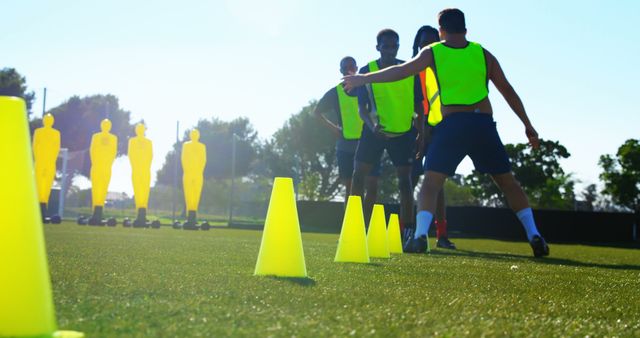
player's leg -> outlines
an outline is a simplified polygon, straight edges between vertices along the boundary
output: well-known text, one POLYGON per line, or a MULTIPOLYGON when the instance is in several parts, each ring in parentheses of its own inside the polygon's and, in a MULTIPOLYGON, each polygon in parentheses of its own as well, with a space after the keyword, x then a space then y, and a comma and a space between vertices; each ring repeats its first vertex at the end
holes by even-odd
POLYGON ((415 141, 417 133, 413 128, 403 135, 387 139, 385 147, 393 164, 396 168, 396 172, 398 179, 398 186, 400 194, 400 225, 402 229, 406 228, 415 229, 413 186, 411 181, 412 167, 415 160, 415 141))
POLYGON ((400 194, 400 223, 402 227, 413 228, 415 227, 414 220, 414 204, 413 191, 411 181, 411 172, 412 168, 411 165, 402 165, 396 167, 396 172, 398 179, 398 186, 400 194))
POLYGON ((354 172, 352 179, 350 193, 352 195, 363 196, 365 184, 365 178, 367 177, 373 166, 373 165, 365 162, 357 161, 356 160, 354 172))
MULTIPOLYGON (((446 206, 444 189, 441 189, 438 195, 435 216, 437 247, 451 249, 456 249, 455 244, 450 241, 448 237, 447 228, 446 206)), ((428 131, 428 137, 425 135, 423 150, 424 154, 427 153, 433 137, 435 133, 435 128, 425 124, 425 131, 428 131)), ((421 162, 421 171, 424 171, 424 166, 421 162)))
MULTIPOLYGON (((356 150, 354 171, 352 179, 351 195, 363 196, 364 192, 366 177, 370 174, 376 163, 380 161, 381 155, 384 149, 384 144, 381 140, 377 139, 369 129, 365 127, 363 130, 358 146, 356 150)), ((369 209, 365 206, 363 211, 365 216, 365 220, 368 220, 372 209, 369 209)))
POLYGON ((438 206, 438 197, 443 188, 447 175, 445 174, 433 171, 427 171, 419 193, 419 200, 417 224, 416 232, 414 238, 427 235, 431 223, 438 206), (424 212, 428 213, 428 216, 424 216, 424 212), (423 222, 419 221, 422 216, 423 222), (426 219, 429 222, 425 222, 426 219))
POLYGON ((377 199, 378 188, 378 184, 379 178, 381 174, 381 161, 378 161, 373 167, 369 174, 365 180, 366 191, 364 201, 364 207, 368 212, 372 211, 374 205, 377 199))
POLYGON ((412 191, 415 191, 415 187, 416 188, 420 178, 420 176, 422 176, 424 172, 423 167, 423 162, 424 156, 418 159, 414 159, 414 161, 412 165, 411 174, 412 191))
POLYGON ((440 248, 452 249, 455 250, 456 248, 455 244, 449 240, 447 229, 448 227, 447 223, 446 210, 445 193, 443 187, 438 194, 436 207, 435 218, 436 234, 437 242, 436 246, 440 248))
POLYGON ((511 172, 502 174, 492 175, 492 178, 504 194, 509 205, 516 214, 526 232, 527 238, 533 250, 534 256, 539 257, 549 255, 549 248, 537 229, 532 210, 529 205, 527 196, 514 176, 511 172))
MULTIPOLYGON (((416 187, 420 181, 420 177, 424 174, 423 163, 424 155, 420 158, 416 158, 412 164, 411 175, 411 186, 412 186, 411 190, 412 194, 416 194, 416 187)), ((415 227, 404 226, 404 224, 400 225, 403 242, 408 238, 412 237, 415 232, 415 227)))
POLYGON ((458 165, 466 155, 468 142, 464 142, 466 130, 454 115, 445 119, 437 126, 425 157, 425 174, 419 194, 418 203, 418 212, 416 216, 416 231, 413 237, 406 241, 403 251, 418 253, 428 251, 428 232, 438 205, 438 197, 442 190, 447 176, 453 175, 458 165))
POLYGON ((339 178, 340 182, 344 185, 345 189, 345 199, 344 197, 345 208, 349 196, 350 196, 353 172, 354 172, 354 162, 355 152, 348 152, 340 150, 336 150, 336 155, 338 167, 339 178))
POLYGON ((509 205, 516 214, 525 229, 529 243, 530 243, 535 257, 545 256, 549 254, 549 248, 537 229, 531 209, 526 195, 519 183, 511 172, 511 166, 509 158, 498 134, 495 123, 490 115, 475 116, 475 121, 476 129, 474 130, 476 142, 475 141, 469 153, 475 167, 479 172, 491 174, 494 181, 503 192, 509 205))

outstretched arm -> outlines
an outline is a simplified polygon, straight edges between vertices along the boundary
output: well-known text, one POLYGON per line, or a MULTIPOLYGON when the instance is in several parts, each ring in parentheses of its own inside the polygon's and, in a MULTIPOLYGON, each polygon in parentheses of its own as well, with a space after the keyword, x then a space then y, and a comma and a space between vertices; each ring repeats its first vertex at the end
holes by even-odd
POLYGON ((386 68, 382 70, 370 73, 347 76, 343 78, 343 87, 348 91, 368 83, 392 82, 400 80, 412 75, 418 74, 421 71, 433 65, 433 55, 430 48, 424 48, 416 57, 402 64, 386 68))
POLYGON ((525 110, 524 106, 519 96, 507 79, 498 61, 492 54, 485 50, 485 54, 487 57, 488 64, 489 78, 494 84, 498 90, 508 103, 510 107, 523 123, 525 127, 525 132, 530 143, 533 148, 539 148, 539 143, 538 134, 532 125, 525 110))

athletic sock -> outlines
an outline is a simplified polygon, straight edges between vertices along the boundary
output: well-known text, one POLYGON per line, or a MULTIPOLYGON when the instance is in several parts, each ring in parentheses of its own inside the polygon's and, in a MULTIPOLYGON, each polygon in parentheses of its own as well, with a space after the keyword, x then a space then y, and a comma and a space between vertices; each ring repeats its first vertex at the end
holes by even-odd
POLYGON ((437 239, 443 238, 447 238, 448 237, 447 230, 447 223, 446 219, 442 219, 444 220, 437 220, 435 221, 436 229, 436 235, 437 239))
POLYGON ((427 236, 429 229, 431 223, 433 218, 433 214, 431 212, 424 210, 420 211, 419 211, 416 217, 417 227, 414 237, 416 239, 422 236, 427 236))
POLYGON ((526 208, 517 212, 516 214, 518 218, 522 224, 526 232, 528 240, 531 241, 533 237, 537 235, 540 236, 534 221, 532 209, 530 208, 526 208))

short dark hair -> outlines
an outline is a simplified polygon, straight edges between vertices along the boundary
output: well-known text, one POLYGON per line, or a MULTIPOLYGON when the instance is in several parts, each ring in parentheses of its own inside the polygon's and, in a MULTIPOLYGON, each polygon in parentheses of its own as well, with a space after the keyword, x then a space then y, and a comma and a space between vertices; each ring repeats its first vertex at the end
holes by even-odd
POLYGON ((445 32, 450 33, 466 33, 466 26, 464 14, 462 11, 456 8, 449 8, 441 11, 438 16, 438 21, 440 26, 445 32))
POLYGON ((427 25, 423 26, 418 30, 414 39, 413 50, 413 56, 415 57, 418 53, 420 49, 419 42, 420 38, 423 33, 430 34, 434 34, 432 35, 438 36, 439 34, 438 30, 431 26, 427 25))
POLYGON ((356 62, 355 58, 354 58, 350 56, 345 56, 345 57, 341 59, 340 63, 340 67, 342 67, 343 63, 348 61, 350 60, 354 62, 355 64, 356 62))
POLYGON ((377 35, 377 43, 380 44, 383 37, 394 37, 399 40, 399 36, 398 33, 391 29, 384 29, 380 31, 379 31, 377 35))

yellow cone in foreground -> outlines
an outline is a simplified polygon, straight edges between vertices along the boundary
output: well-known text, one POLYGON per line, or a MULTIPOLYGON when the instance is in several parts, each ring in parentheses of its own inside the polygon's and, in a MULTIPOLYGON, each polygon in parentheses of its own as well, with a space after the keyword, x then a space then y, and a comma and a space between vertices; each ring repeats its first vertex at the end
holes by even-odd
POLYGON ((361 197, 359 196, 349 196, 348 199, 343 221, 337 250, 334 261, 339 262, 370 263, 368 249, 361 197))
POLYGON ((403 253, 401 236, 399 223, 399 219, 397 214, 394 213, 390 215, 389 223, 387 230, 389 245, 389 249, 390 253, 397 254, 401 254, 403 253))
POLYGON ((21 98, 0 96, 0 158, 4 159, 0 173, 0 202, 0 214, 3 218, 0 228, 0 337, 83 337, 83 333, 58 331, 55 318, 40 212, 36 191, 30 141, 25 104, 21 98))
POLYGON ((264 227, 262 240, 254 275, 269 275, 285 277, 307 277, 303 248, 292 179, 276 177, 274 182, 264 227))
POLYGON ((370 221, 367 236, 367 241, 369 252, 369 256, 373 258, 390 258, 388 239, 387 232, 384 206, 380 204, 374 204, 373 210, 370 221))

